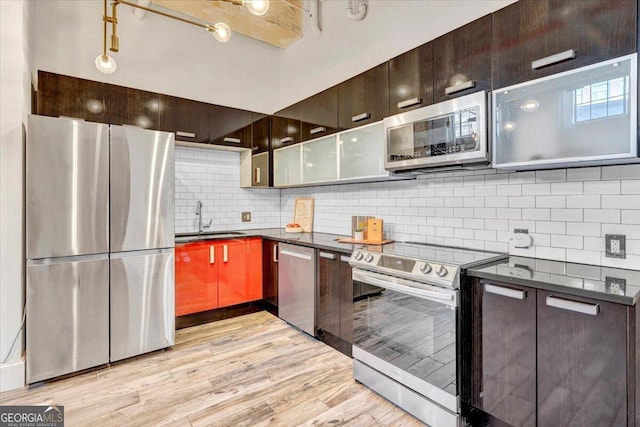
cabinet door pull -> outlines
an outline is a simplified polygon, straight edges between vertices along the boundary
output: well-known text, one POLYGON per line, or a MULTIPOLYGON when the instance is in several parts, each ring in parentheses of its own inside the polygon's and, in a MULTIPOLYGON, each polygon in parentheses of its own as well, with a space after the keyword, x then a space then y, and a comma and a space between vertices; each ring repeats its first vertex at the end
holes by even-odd
POLYGON ((259 184, 260 182, 261 184, 261 178, 260 169, 261 168, 257 167, 255 169, 255 182, 259 184))
POLYGON ((232 143, 239 144, 241 143, 241 139, 237 138, 229 137, 225 137, 224 136, 223 141, 227 143, 232 143))
POLYGON ((350 260, 350 257, 342 255, 341 254, 340 259, 343 262, 347 262, 347 264, 350 260))
POLYGON ((215 262, 215 246, 210 246, 209 249, 209 260, 210 264, 214 264, 215 262))
POLYGON ((321 127, 317 127, 310 130, 310 134, 312 135, 326 131, 326 127, 320 126, 321 127))
POLYGON ((224 244, 223 247, 223 262, 226 263, 228 262, 228 245, 224 244))
POLYGON ((274 263, 278 263, 278 246, 277 244, 273 246, 273 261, 274 263))
POLYGON ((196 134, 192 132, 181 131, 177 131, 175 132, 176 136, 181 137, 195 138, 196 136, 196 134))
POLYGON ((472 80, 468 80, 468 81, 458 84, 450 86, 445 88, 445 94, 449 95, 455 93, 459 92, 463 90, 475 87, 476 83, 476 82, 472 80))
POLYGON ((489 284, 485 284, 484 288, 486 292, 497 295, 504 296, 510 298, 523 300, 527 298, 527 290, 517 290, 503 287, 489 284))
POLYGON ((352 116, 352 122, 356 122, 368 119, 371 117, 371 114, 367 112, 352 116))
POLYGON ((538 59, 531 62, 531 68, 534 70, 548 66, 556 63, 575 58, 576 54, 573 48, 565 51, 548 56, 544 58, 538 59))
POLYGON ((281 143, 285 144, 288 143, 293 142, 293 138, 291 137, 285 137, 280 139, 281 143))
POLYGON ((252 147, 251 150, 253 151, 257 151, 261 148, 256 146, 254 147, 252 147))
POLYGON ((402 101, 397 104, 397 108, 400 109, 406 108, 412 106, 417 105, 422 103, 422 98, 420 97, 416 97, 402 101))
POLYGON ((557 308, 595 316, 599 313, 600 309, 599 304, 592 304, 574 301, 560 298, 552 296, 546 296, 546 305, 557 308))
POLYGON ((330 259, 330 260, 334 260, 338 257, 335 254, 331 253, 324 252, 320 252, 319 254, 321 258, 330 259))

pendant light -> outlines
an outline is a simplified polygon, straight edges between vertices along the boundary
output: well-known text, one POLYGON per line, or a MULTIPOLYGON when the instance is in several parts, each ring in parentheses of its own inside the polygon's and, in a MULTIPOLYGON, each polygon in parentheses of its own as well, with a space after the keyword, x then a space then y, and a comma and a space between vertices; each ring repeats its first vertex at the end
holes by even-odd
POLYGON ((248 10, 253 14, 259 16, 264 15, 268 11, 269 7, 269 0, 243 0, 242 4, 247 7, 248 10))
POLYGON ((220 42, 227 42, 231 37, 231 31, 230 27, 226 24, 221 22, 222 23, 217 23, 212 26, 207 24, 206 29, 207 31, 211 32, 215 39, 220 42))
POLYGON ((113 16, 109 17, 107 14, 107 0, 104 0, 103 23, 103 52, 95 58, 95 65, 99 71, 105 74, 111 74, 115 72, 117 68, 117 65, 115 59, 107 54, 107 24, 112 23, 113 27, 112 31, 111 48, 112 51, 118 51, 118 40, 115 31, 115 26, 117 23, 115 3, 113 7, 113 16))

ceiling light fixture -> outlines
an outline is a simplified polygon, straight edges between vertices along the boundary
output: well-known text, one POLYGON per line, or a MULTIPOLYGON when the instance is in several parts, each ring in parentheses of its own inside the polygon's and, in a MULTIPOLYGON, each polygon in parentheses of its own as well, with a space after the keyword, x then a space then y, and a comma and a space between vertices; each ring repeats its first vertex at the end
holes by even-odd
MULTIPOLYGON (((217 41, 222 42, 227 42, 231 37, 232 32, 230 28, 227 24, 222 22, 211 25, 197 22, 125 0, 111 0, 112 8, 112 16, 107 15, 107 0, 104 0, 103 25, 103 52, 95 58, 95 64, 99 71, 105 74, 111 74, 116 71, 116 60, 107 54, 107 28, 108 24, 112 24, 112 30, 110 50, 117 53, 119 49, 119 41, 116 34, 117 26, 117 6, 122 4, 190 24, 203 28, 212 34, 217 41)), ((260 16, 265 14, 269 8, 269 0, 221 0, 233 4, 245 6, 252 14, 260 16)))

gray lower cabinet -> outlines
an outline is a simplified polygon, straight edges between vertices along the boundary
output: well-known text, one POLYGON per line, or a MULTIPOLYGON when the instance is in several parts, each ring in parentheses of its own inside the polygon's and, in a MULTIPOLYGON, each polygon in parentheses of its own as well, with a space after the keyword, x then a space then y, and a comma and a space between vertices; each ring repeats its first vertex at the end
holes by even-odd
POLYGON ((637 390, 638 382, 638 307, 602 301, 506 283, 476 278, 472 291, 472 310, 471 405, 500 420, 514 426, 636 426, 639 422, 639 414, 637 390))

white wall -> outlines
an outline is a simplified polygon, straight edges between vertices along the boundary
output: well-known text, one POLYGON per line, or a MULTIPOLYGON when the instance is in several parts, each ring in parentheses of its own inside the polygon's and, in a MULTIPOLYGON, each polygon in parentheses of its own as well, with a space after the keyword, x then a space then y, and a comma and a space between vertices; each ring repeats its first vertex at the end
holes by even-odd
POLYGON ((491 169, 476 171, 446 172, 424 175, 415 180, 404 181, 303 188, 282 190, 282 226, 288 221, 286 213, 292 211, 295 197, 315 197, 314 231, 351 235, 351 215, 373 215, 383 219, 387 238, 403 241, 415 241, 507 252, 511 254, 555 260, 634 269, 640 269, 640 164, 628 165, 504 173, 491 169), (626 234, 627 259, 605 258, 605 234, 626 234), (527 249, 510 248, 509 239, 514 228, 529 229, 534 245, 527 249))
POLYGON ((309 28, 309 20, 305 20, 305 37, 281 52, 280 65, 280 91, 279 108, 284 107, 334 85, 465 24, 514 2, 514 0, 430 0, 426 1, 408 0, 370 0, 367 15, 362 21, 349 21, 345 12, 346 0, 321 0, 323 32, 319 39, 309 28))
POLYGON ((35 56, 32 71, 42 70, 213 103, 262 112, 272 112, 279 85, 279 49, 235 33, 228 43, 219 43, 203 29, 148 12, 141 22, 134 18, 131 6, 118 5, 118 19, 119 53, 110 53, 116 60, 118 67, 113 75, 104 75, 97 70, 94 64, 95 57, 102 52, 102 22, 103 0, 49 0, 37 2, 35 10, 34 42, 35 56))
POLYGON ((240 188, 240 154, 236 152, 188 147, 176 147, 175 154, 176 163, 175 210, 175 233, 198 231, 198 219, 195 214, 197 200, 203 201, 203 221, 206 225, 211 221, 211 227, 206 231, 239 230, 253 228, 268 228, 280 226, 280 189, 240 188), (244 210, 251 212, 252 222, 241 222, 241 214, 244 210))
POLYGON ((30 80, 28 63, 29 43, 28 31, 29 5, 19 0, 8 0, 0 2, 0 92, 2 96, 0 100, 0 293, 0 391, 21 387, 24 383, 24 365, 21 359, 23 345, 22 334, 19 335, 13 351, 9 354, 13 341, 20 328, 23 309, 23 267, 24 263, 23 250, 23 173, 23 158, 24 154, 23 123, 25 115, 30 109, 30 80), (9 355, 6 364, 1 361, 9 355))

